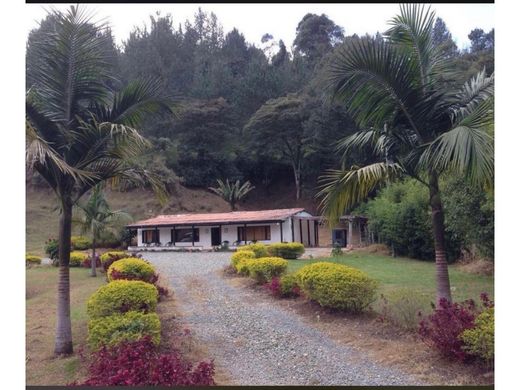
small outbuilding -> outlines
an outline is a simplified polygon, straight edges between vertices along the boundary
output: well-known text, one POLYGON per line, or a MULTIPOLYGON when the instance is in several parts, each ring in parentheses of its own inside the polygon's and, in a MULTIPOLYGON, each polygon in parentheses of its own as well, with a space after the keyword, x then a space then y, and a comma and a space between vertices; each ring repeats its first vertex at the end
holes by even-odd
POLYGON ((282 242, 300 242, 306 247, 315 247, 319 245, 319 239, 318 226, 320 218, 312 215, 302 208, 292 208, 290 209, 283 209, 252 211, 238 211, 222 213, 212 213, 161 215, 127 225, 127 228, 137 232, 137 249, 149 247, 160 248, 180 248, 187 247, 203 249, 207 249, 221 245, 225 242, 232 248, 254 242, 266 243, 266 244, 282 242))

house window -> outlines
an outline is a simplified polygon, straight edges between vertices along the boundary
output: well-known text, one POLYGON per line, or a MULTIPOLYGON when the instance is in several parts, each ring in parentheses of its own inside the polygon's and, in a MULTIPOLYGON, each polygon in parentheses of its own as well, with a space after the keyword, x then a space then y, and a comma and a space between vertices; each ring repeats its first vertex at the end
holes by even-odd
POLYGON ((143 230, 142 233, 142 242, 145 243, 153 243, 158 242, 157 231, 155 230, 143 230))
POLYGON ((266 225, 264 226, 258 226, 238 227, 238 241, 259 241, 270 240, 271 238, 270 225, 266 225))
POLYGON ((197 228, 193 229, 189 228, 181 229, 176 228, 175 231, 175 242, 199 242, 199 229, 197 228), (192 238, 193 235, 193 240, 192 238))

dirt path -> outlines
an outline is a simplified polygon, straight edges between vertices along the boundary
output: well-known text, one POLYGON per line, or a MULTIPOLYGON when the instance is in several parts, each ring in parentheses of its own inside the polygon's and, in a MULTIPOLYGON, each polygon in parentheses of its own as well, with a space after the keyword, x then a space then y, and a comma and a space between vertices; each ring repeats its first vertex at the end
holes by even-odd
POLYGON ((232 279, 223 278, 220 271, 228 263, 229 253, 171 253, 147 253, 143 256, 155 264, 164 277, 168 277, 183 315, 183 319, 190 327, 196 339, 205 345, 218 366, 224 367, 233 384, 248 385, 404 385, 421 384, 419 380, 397 369, 375 363, 358 351, 334 341, 321 331, 304 321, 296 314, 273 305, 271 301, 250 290, 234 285, 232 279))

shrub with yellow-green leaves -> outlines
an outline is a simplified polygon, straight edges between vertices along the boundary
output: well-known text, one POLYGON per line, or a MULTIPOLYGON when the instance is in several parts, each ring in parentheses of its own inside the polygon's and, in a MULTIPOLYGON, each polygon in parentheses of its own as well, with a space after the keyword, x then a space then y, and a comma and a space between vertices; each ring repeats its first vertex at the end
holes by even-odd
POLYGON ((103 264, 115 258, 117 260, 128 257, 127 253, 123 251, 107 251, 100 256, 101 263, 103 264))
POLYGON ((481 312, 475 320, 475 327, 463 331, 460 337, 464 344, 463 349, 468 353, 489 362, 493 360, 494 356, 494 307, 491 307, 481 312))
POLYGON ((157 276, 155 272, 155 268, 148 262, 142 259, 136 258, 123 258, 112 263, 107 271, 107 276, 109 281, 120 279, 133 280, 140 280, 149 283, 155 283, 157 280, 157 276))
POLYGON ((36 265, 41 264, 42 259, 38 256, 29 254, 26 254, 26 264, 27 266, 32 265, 36 265))
POLYGON ((70 257, 69 266, 72 267, 81 267, 84 260, 85 261, 88 257, 88 255, 82 252, 76 251, 74 251, 70 253, 70 257))
POLYGON ((268 252, 270 256, 279 257, 286 259, 296 259, 302 255, 305 251, 304 245, 301 243, 292 242, 290 243, 276 243, 270 244, 267 248, 268 252))
POLYGON ((155 311, 158 299, 158 293, 157 289, 154 285, 142 281, 132 280, 114 280, 98 289, 89 299, 87 303, 87 313, 91 319, 119 314, 131 311, 140 311, 146 313, 155 311))
POLYGON ((148 335, 155 345, 159 345, 160 341, 161 324, 157 313, 150 313, 146 314, 138 311, 129 311, 129 312, 102 317, 90 320, 88 326, 88 342, 91 348, 96 349, 104 345, 111 346, 119 343, 123 341, 136 341, 148 335))
POLYGON ((237 267, 238 263, 243 261, 243 260, 256 258, 256 254, 252 251, 246 250, 241 250, 232 254, 231 259, 231 263, 234 269, 237 270, 237 267))
POLYGON ((248 275, 254 279, 258 283, 265 283, 273 278, 281 275, 286 272, 288 265, 288 261, 278 257, 264 257, 253 260, 249 260, 249 262, 247 265, 247 269, 248 275))
POLYGON ((366 308, 375 301, 376 296, 377 282, 362 271, 344 265, 327 262, 318 262, 302 267, 297 273, 298 283, 305 294, 312 300, 318 302, 321 306, 353 312, 360 312, 366 308))
POLYGON ((237 251, 251 251, 255 253, 255 257, 259 258, 269 256, 268 252, 267 247, 265 244, 259 243, 253 243, 237 248, 237 251))
POLYGON ((72 236, 71 239, 71 248, 74 250, 84 250, 88 249, 92 247, 92 241, 88 237, 82 236, 72 236))
POLYGON ((249 276, 249 266, 253 263, 257 261, 259 259, 253 258, 246 258, 237 263, 236 267, 235 267, 238 274, 245 276, 249 276))

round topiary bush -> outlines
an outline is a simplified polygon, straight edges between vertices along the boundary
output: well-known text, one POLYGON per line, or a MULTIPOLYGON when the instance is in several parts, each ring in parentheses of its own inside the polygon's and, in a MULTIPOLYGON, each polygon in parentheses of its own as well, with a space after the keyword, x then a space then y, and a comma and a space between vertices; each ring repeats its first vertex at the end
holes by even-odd
POLYGON ((124 280, 115 280, 99 288, 89 299, 87 303, 87 312, 90 318, 96 318, 119 314, 131 311, 140 311, 145 313, 152 312, 156 309, 158 298, 158 293, 157 289, 154 285, 142 281, 124 280))
POLYGON ((72 236, 71 239, 71 248, 74 250, 83 250, 90 249, 92 246, 92 242, 88 237, 82 236, 72 236))
POLYGON ((475 320, 475 327, 470 329, 464 330, 461 335, 461 339, 464 343, 463 350, 470 354, 478 357, 488 362, 494 360, 494 307, 490 307, 479 314, 475 320))
POLYGON ((42 260, 41 257, 29 254, 26 254, 26 264, 27 266, 34 265, 40 265, 42 260))
POLYGON ((286 259, 296 259, 300 257, 305 251, 304 245, 300 243, 293 242, 289 243, 278 243, 270 244, 267 248, 270 256, 279 257, 286 259))
POLYGON ((70 253, 70 257, 69 266, 72 267, 81 267, 84 261, 88 259, 88 255, 82 252, 76 251, 74 251, 70 253))
POLYGON ((288 265, 288 261, 281 258, 275 257, 265 257, 260 259, 251 260, 247 266, 249 276, 256 280, 257 283, 265 283, 274 277, 280 276, 282 274, 286 272, 288 265))
POLYGON ((123 258, 112 263, 108 269, 107 276, 109 281, 120 279, 133 280, 139 280, 154 284, 157 280, 157 275, 155 274, 155 270, 153 266, 145 260, 136 258, 123 258))
POLYGON ((237 264, 242 261, 246 259, 253 259, 257 257, 253 251, 246 250, 242 250, 234 253, 231 257, 231 263, 234 269, 237 270, 237 264))
POLYGON ((237 251, 250 251, 254 252, 256 257, 258 258, 265 257, 269 255, 268 252, 267 247, 265 244, 259 243, 253 243, 255 244, 250 244, 237 248, 237 251))
POLYGON ((377 281, 368 277, 365 273, 357 269, 343 265, 326 262, 318 262, 302 267, 297 273, 298 283, 305 294, 311 299, 317 302, 324 307, 343 310, 353 312, 360 312, 365 309, 374 302, 376 297, 377 281))
POLYGON ((123 341, 136 341, 146 336, 150 336, 151 340, 155 345, 159 345, 160 341, 161 324, 158 315, 154 313, 145 314, 141 312, 134 311, 130 311, 123 314, 117 314, 105 317, 90 320, 88 326, 88 342, 90 347, 96 349, 104 345, 111 346, 119 343, 123 341))

